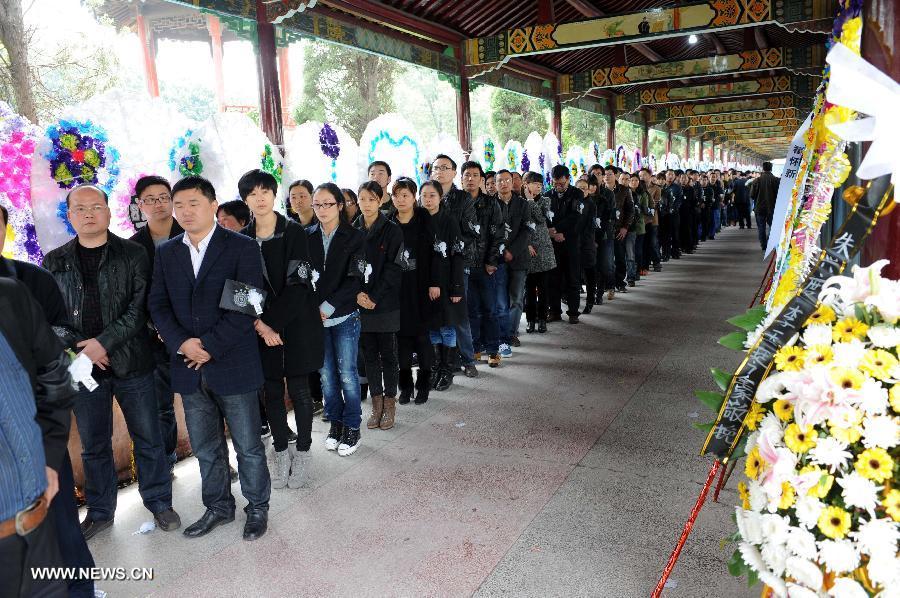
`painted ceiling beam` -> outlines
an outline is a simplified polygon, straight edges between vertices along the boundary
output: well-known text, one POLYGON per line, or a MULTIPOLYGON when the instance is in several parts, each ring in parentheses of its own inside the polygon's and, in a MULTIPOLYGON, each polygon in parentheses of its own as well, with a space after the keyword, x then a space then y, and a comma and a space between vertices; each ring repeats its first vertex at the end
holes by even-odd
POLYGON ((667 86, 635 91, 616 96, 616 111, 620 114, 626 114, 638 111, 645 106, 659 105, 698 100, 750 95, 756 96, 780 93, 791 93, 801 96, 813 96, 819 79, 803 76, 793 76, 788 73, 776 76, 734 81, 726 80, 721 82, 683 87, 671 87, 667 86))
POLYGON ((824 64, 825 48, 823 44, 798 48, 770 48, 762 50, 747 50, 735 54, 654 64, 630 66, 626 65, 593 69, 573 74, 564 74, 559 77, 559 88, 564 101, 593 90, 655 82, 662 82, 712 76, 720 76, 735 73, 745 74, 773 69, 784 69, 794 73, 820 74, 824 64))
POLYGON ((670 121, 673 130, 679 130, 689 127, 698 127, 710 125, 723 125, 737 123, 744 123, 769 120, 798 119, 801 113, 795 108, 780 108, 721 114, 711 114, 677 119, 670 121))
POLYGON ((513 57, 618 44, 635 44, 663 38, 757 26, 770 23, 787 24, 803 21, 809 29, 809 22, 822 21, 822 30, 830 30, 833 15, 831 3, 818 1, 800 2, 793 0, 754 0, 750 2, 735 0, 693 0, 676 7, 658 8, 617 15, 592 18, 582 21, 556 24, 542 23, 510 29, 494 35, 465 40, 467 65, 505 62, 513 57))
POLYGON ((812 108, 812 100, 805 98, 796 99, 793 95, 787 94, 721 102, 672 104, 646 110, 646 119, 649 124, 656 124, 668 121, 672 119, 715 114, 722 114, 755 110, 790 108, 796 107, 807 111, 812 108))
MULTIPOLYGON (((584 0, 566 0, 568 4, 580 12, 583 16, 591 18, 598 18, 603 17, 606 15, 590 3, 584 0)), ((665 59, 653 50, 645 43, 636 43, 631 46, 653 62, 661 62, 665 59)))

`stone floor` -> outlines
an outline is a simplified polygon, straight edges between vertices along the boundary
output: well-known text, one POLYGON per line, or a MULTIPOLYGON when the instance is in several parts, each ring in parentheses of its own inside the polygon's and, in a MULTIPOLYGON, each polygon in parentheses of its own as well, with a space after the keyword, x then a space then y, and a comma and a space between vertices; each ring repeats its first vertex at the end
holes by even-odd
MULTIPOLYGON (((133 534, 149 517, 134 486, 121 491, 115 526, 89 543, 99 567, 153 567, 153 582, 102 582, 97 585, 114 597, 151 594, 163 596, 564 596, 641 597, 653 589, 711 464, 697 454, 703 438, 691 425, 709 416, 692 396, 694 389, 711 389, 710 366, 735 367, 739 356, 715 343, 732 328, 723 320, 746 309, 764 271, 754 231, 727 229, 714 241, 638 283, 638 287, 584 316, 580 325, 553 324, 548 335, 523 335, 523 346, 496 371, 482 365, 478 379, 459 378, 450 392, 434 393, 426 406, 400 406, 397 426, 391 431, 365 431, 359 452, 345 459, 321 448, 327 425, 317 421, 314 428, 314 480, 310 489, 273 491, 269 534, 253 544, 240 540, 243 517, 199 540, 189 540, 177 533, 133 534)), ((665 597, 757 597, 759 590, 729 576, 725 564, 731 550, 719 545, 733 531, 729 513, 736 500, 733 480, 718 503, 707 503, 673 573, 665 597)), ((186 525, 203 514, 197 462, 189 458, 176 466, 175 505, 186 525)))

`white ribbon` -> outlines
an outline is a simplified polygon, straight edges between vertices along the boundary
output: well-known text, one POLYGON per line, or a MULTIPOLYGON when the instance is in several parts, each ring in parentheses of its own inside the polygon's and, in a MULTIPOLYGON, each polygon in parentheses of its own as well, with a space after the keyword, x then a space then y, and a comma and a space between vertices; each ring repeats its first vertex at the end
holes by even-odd
POLYGON ((263 312, 263 296, 259 291, 255 289, 250 289, 249 294, 248 301, 255 311, 257 316, 261 315, 263 312))
POLYGON ((92 392, 98 387, 98 383, 93 379, 92 374, 93 364, 87 356, 83 353, 79 353, 69 366, 68 370, 74 382, 83 384, 88 391, 92 392))
POLYGON ((311 278, 311 282, 314 293, 316 290, 316 283, 319 279, 320 275, 318 271, 314 269, 312 271, 311 278))
POLYGON ((365 268, 364 275, 364 284, 368 284, 370 275, 372 274, 373 270, 371 264, 367 263, 365 268))
MULTIPOLYGON (((825 97, 830 102, 869 116, 854 121, 829 125, 830 130, 845 140, 853 142, 868 141, 872 143, 856 173, 859 178, 867 180, 890 174, 893 185, 900 183, 900 153, 894 148, 900 133, 900 85, 842 44, 838 43, 833 46, 826 59, 830 67, 830 79, 825 97)), ((895 194, 895 201, 900 201, 900 197, 895 194)))

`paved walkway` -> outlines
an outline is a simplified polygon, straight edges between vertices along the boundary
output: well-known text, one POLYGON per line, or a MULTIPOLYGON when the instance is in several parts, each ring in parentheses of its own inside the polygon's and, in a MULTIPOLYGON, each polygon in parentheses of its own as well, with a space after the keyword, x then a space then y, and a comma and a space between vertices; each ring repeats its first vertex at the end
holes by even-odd
MULTIPOLYGON (((764 271, 754 231, 726 229, 717 240, 639 283, 638 288, 601 306, 575 326, 557 322, 546 335, 523 335, 524 346, 497 371, 481 366, 478 380, 459 377, 453 391, 433 394, 427 406, 399 406, 397 427, 390 431, 364 431, 362 448, 351 458, 342 458, 321 448, 327 425, 317 421, 314 428, 314 482, 310 490, 273 490, 269 534, 253 544, 240 540, 243 516, 200 540, 188 540, 179 533, 132 535, 151 516, 142 508, 135 485, 121 491, 115 527, 90 541, 98 566, 154 568, 153 582, 103 582, 97 585, 115 597, 152 594, 163 596, 569 596, 648 597, 677 538, 708 470, 709 461, 696 456, 703 436, 690 425, 708 415, 692 396, 694 389, 712 389, 709 366, 735 367, 739 355, 716 345, 716 339, 732 330, 723 320, 745 309, 764 271)), ((708 503, 672 577, 666 597, 757 596, 759 590, 729 576, 720 540, 733 533, 730 512, 737 499, 734 490, 724 491, 721 504, 708 503)), ((186 525, 202 515, 198 467, 191 458, 176 466, 175 505, 186 525)))

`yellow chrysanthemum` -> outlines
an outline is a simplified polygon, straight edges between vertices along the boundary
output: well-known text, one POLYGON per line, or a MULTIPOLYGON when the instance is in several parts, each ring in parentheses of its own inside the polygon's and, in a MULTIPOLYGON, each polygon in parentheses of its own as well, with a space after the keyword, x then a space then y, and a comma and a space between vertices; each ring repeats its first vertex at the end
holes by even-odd
POLYGON ((815 345, 806 349, 805 364, 809 366, 822 365, 830 364, 833 360, 833 351, 831 347, 826 345, 815 345))
POLYGON ((840 42, 846 46, 857 55, 860 55, 861 41, 862 21, 860 17, 856 17, 846 21, 841 29, 840 42))
POLYGON ((815 474, 818 476, 816 484, 808 490, 807 495, 813 497, 822 499, 826 497, 832 486, 834 481, 834 476, 829 474, 818 466, 812 465, 807 465, 799 471, 799 475, 810 474, 815 474))
POLYGON ((821 511, 818 520, 817 525, 822 534, 831 539, 840 539, 845 537, 851 526, 851 518, 850 513, 839 507, 833 506, 828 506, 821 511))
POLYGON ((740 481, 737 486, 739 497, 742 503, 742 508, 748 511, 751 507, 749 497, 749 490, 747 485, 745 481, 740 481))
POLYGON ((788 509, 793 506, 796 500, 796 493, 790 482, 782 482, 782 494, 777 508, 784 510, 788 509))
POLYGON ((832 382, 837 386, 845 390, 859 390, 865 381, 865 376, 857 370, 843 367, 837 367, 830 370, 829 375, 832 382))
POLYGON ((781 371, 799 371, 803 369, 804 365, 805 351, 802 347, 794 346, 783 347, 777 351, 774 357, 776 368, 781 371))
POLYGON ((892 386, 889 392, 889 402, 892 409, 895 413, 900 413, 900 384, 896 384, 892 386))
POLYGON ((860 427, 858 425, 852 426, 835 425, 829 425, 829 430, 832 436, 844 443, 851 444, 859 441, 862 434, 860 427))
POLYGON ((807 426, 804 430, 796 423, 792 423, 785 429, 784 436, 785 445, 794 452, 800 454, 805 453, 814 447, 817 442, 818 434, 812 426, 807 426))
POLYGON ((849 342, 855 339, 865 339, 868 329, 868 325, 854 317, 850 317, 839 320, 834 326, 832 332, 834 342, 849 342))
POLYGON ((746 416, 744 422, 748 429, 752 431, 756 430, 759 424, 765 416, 765 410, 762 404, 754 401, 751 406, 751 407, 746 416))
POLYGON ((858 457, 855 463, 855 468, 858 473, 868 479, 880 483, 891 478, 894 465, 893 460, 885 449, 877 447, 864 450, 858 457))
POLYGON ((829 305, 821 304, 808 318, 803 326, 808 326, 814 324, 830 324, 836 320, 836 315, 834 311, 829 305))
POLYGON ((781 421, 788 422, 792 419, 794 410, 793 404, 786 400, 781 399, 774 402, 773 405, 772 410, 781 421))
POLYGON ((758 448, 754 447, 747 456, 745 466, 745 473, 748 478, 753 479, 757 479, 761 471, 765 467, 766 463, 764 459, 760 456, 758 448))
POLYGON ((885 493, 885 495, 882 504, 886 511, 887 515, 897 522, 900 522, 900 490, 896 489, 891 489, 885 493))
POLYGON ((859 365, 860 370, 877 379, 882 380, 886 380, 890 379, 892 370, 898 366, 898 359, 888 351, 881 349, 867 350, 859 365))

